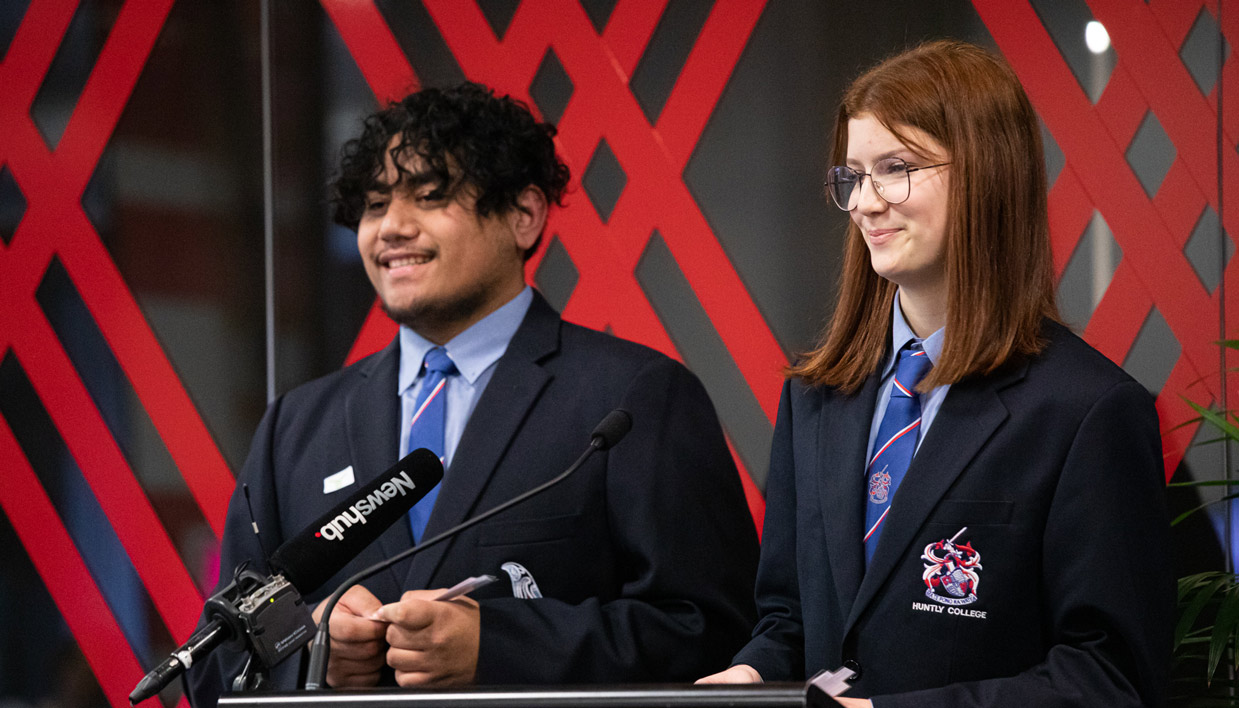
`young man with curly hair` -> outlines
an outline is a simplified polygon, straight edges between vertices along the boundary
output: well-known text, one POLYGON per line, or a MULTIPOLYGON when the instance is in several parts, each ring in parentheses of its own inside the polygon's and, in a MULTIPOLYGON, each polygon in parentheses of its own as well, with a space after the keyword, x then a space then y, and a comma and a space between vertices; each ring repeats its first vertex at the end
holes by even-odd
MULTIPOLYGON (((238 483, 248 483, 256 520, 271 547, 300 532, 349 492, 324 493, 326 479, 349 468, 358 486, 377 476, 407 451, 431 352, 445 353, 451 362, 444 375, 443 451, 446 474, 436 493, 413 509, 410 524, 398 523, 307 602, 313 607, 344 577, 499 504, 563 471, 581 451, 594 425, 614 407, 632 412, 633 429, 621 444, 592 460, 564 483, 350 589, 332 613, 328 684, 334 687, 484 683, 596 683, 688 680, 729 657, 747 638, 755 613, 751 594, 758 546, 737 474, 711 403, 699 381, 679 363, 644 347, 565 322, 524 279, 524 264, 541 240, 549 209, 562 201, 569 171, 554 153, 554 127, 537 121, 523 104, 468 82, 449 90, 425 89, 367 118, 362 136, 347 143, 331 193, 335 220, 356 230, 363 264, 386 312, 401 325, 399 335, 380 353, 281 396, 265 415, 238 483), (454 602, 434 601, 440 589, 485 572, 503 579, 454 602)), ((236 494, 229 510, 220 567, 264 566, 242 495, 236 494)), ((243 655, 221 650, 190 673, 191 694, 197 705, 211 704, 243 666, 243 655)), ((273 671, 276 688, 298 687, 297 661, 287 661, 273 671)))

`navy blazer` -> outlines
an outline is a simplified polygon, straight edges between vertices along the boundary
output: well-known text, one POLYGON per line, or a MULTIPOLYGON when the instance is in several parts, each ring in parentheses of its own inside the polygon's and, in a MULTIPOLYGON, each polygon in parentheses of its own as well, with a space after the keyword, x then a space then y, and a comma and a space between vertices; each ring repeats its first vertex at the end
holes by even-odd
MULTIPOLYGON (((501 581, 470 594, 480 603, 481 637, 476 679, 481 683, 588 683, 689 680, 715 669, 746 641, 754 621, 753 588, 758 552, 756 535, 736 470, 713 407, 698 379, 679 363, 651 349, 563 321, 538 294, 497 367, 465 429, 426 528, 428 538, 560 474, 586 449, 593 428, 612 408, 623 407, 633 415, 632 432, 613 449, 596 455, 562 484, 362 583, 384 603, 397 601, 405 590, 449 586, 473 574, 497 574, 501 581), (529 570, 544 598, 518 600, 500 564, 517 562, 529 570)), ((383 351, 288 393, 271 406, 260 426, 240 479, 249 484, 256 519, 269 549, 301 531, 354 489, 387 469, 397 460, 399 407, 396 383, 400 348, 395 340, 383 351), (323 478, 352 465, 358 485, 324 495, 323 478)), ((239 492, 230 503, 221 558, 222 576, 244 560, 265 569, 239 492)), ((408 524, 398 522, 325 586, 305 598, 312 607, 351 574, 411 546, 408 524)), ((189 681, 197 705, 213 704, 225 681, 240 672, 240 656, 220 649, 207 664, 194 667, 189 681)), ((276 689, 297 688, 297 661, 289 660, 272 672, 276 689)))
POLYGON ((1163 491, 1164 476, 1157 415, 1147 390, 1061 325, 1047 324, 1048 347, 1038 356, 953 384, 897 492, 870 567, 866 571, 863 550, 866 445, 879 383, 875 375, 853 396, 791 380, 784 388, 773 446, 758 586, 759 621, 751 641, 732 662, 753 665, 766 681, 798 679, 851 661, 860 666, 860 678, 846 696, 874 697, 874 706, 1160 706, 1166 699, 1173 592, 1163 491), (970 545, 975 597, 931 590, 926 578, 942 579, 929 547, 965 529, 955 543, 970 545))

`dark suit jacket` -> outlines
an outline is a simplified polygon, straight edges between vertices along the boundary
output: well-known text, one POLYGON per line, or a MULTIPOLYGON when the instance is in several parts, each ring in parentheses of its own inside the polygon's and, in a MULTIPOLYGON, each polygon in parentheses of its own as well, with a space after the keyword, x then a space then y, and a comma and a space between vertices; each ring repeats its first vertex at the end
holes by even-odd
MULTIPOLYGON (((537 295, 466 426, 425 532, 428 538, 561 473, 586 449, 592 428, 611 410, 621 406, 633 414, 632 432, 612 450, 595 455, 566 482, 362 583, 384 602, 395 602, 405 590, 449 586, 470 575, 495 573, 501 580, 472 594, 481 606, 481 639, 477 679, 483 683, 552 683, 688 680, 718 668, 747 640, 755 615, 752 596, 758 549, 740 482, 710 400, 698 380, 680 364, 647 348, 565 322, 537 295), (544 598, 516 599, 501 563, 515 560, 530 570, 544 598)), ((273 404, 263 419, 240 479, 249 485, 256 518, 269 550, 308 526, 350 492, 396 463, 398 446, 397 341, 382 351, 345 369, 295 389, 273 404), (352 465, 358 484, 325 496, 323 478, 352 465)), ((221 560, 222 577, 243 560, 266 569, 239 492, 230 504, 221 560)), ((408 524, 398 522, 327 584, 305 598, 312 607, 348 576, 412 545, 408 524)), ((208 663, 190 671, 196 705, 213 703, 225 679, 239 673, 239 656, 219 649, 208 663)), ((297 660, 288 660, 274 672, 277 687, 294 689, 297 660)))
POLYGON ((874 376, 853 396, 792 381, 784 389, 773 446, 758 587, 759 622, 751 642, 733 660, 756 668, 767 681, 798 679, 854 660, 862 675, 848 696, 875 697, 875 706, 1098 706, 1159 705, 1165 701, 1173 594, 1163 497, 1164 477, 1157 416, 1148 391, 1066 329, 1052 323, 1045 329, 1050 342, 1041 355, 953 385, 897 491, 870 568, 864 569, 863 541, 866 444, 879 381, 874 376), (950 607, 926 597, 926 545, 952 537, 965 527, 956 543, 969 543, 981 557, 975 603, 950 607))

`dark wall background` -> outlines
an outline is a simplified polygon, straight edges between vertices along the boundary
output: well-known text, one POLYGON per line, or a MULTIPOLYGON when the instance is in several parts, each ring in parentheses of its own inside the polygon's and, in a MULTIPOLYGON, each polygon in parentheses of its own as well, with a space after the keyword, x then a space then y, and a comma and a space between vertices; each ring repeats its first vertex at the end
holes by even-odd
MULTIPOLYGON (((567 207, 556 214, 528 277, 571 319, 644 342, 682 359, 705 381, 733 445, 758 521, 781 365, 808 347, 832 309, 845 216, 821 196, 827 136, 838 96, 850 78, 884 56, 925 39, 955 36, 1006 54, 1043 117, 1061 309, 1071 325, 1158 395, 1168 469, 1184 479, 1225 478, 1231 465, 1210 432, 1195 425, 1184 399, 1226 408, 1226 364, 1214 342, 1235 335, 1226 284, 1233 246, 1237 115, 1228 40, 1238 29, 1232 4, 1189 0, 1046 0, 853 3, 827 0, 433 0, 198 2, 165 0, 19 1, 0 5, 0 677, 0 703, 120 706, 140 676, 187 636, 215 576, 215 546, 232 481, 268 400, 386 342, 393 327, 372 311, 373 294, 358 261, 353 234, 328 224, 324 188, 341 143, 358 131, 361 116, 415 86, 478 79, 521 98, 561 127, 560 144, 575 176, 567 207), (1084 45, 1085 24, 1105 24, 1114 45, 1096 55, 1084 45)), ((1221 505, 1178 529, 1177 571, 1224 566, 1232 529, 1221 505)), ((1184 492, 1171 505, 1184 509, 1200 498, 1184 492)))

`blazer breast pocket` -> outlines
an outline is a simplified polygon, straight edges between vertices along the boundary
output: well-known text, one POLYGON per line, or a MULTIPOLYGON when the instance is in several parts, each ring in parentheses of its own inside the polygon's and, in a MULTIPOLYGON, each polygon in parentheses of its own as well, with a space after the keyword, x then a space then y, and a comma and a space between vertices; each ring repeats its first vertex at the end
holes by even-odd
POLYGON ((582 520, 581 515, 565 515, 560 516, 495 523, 483 525, 479 530, 478 545, 483 546, 523 545, 552 542, 568 538, 578 534, 582 520))
POLYGON ((1014 502, 997 500, 981 500, 947 499, 940 502, 930 517, 928 522, 942 524, 973 527, 1006 525, 1010 523, 1014 509, 1014 502))

